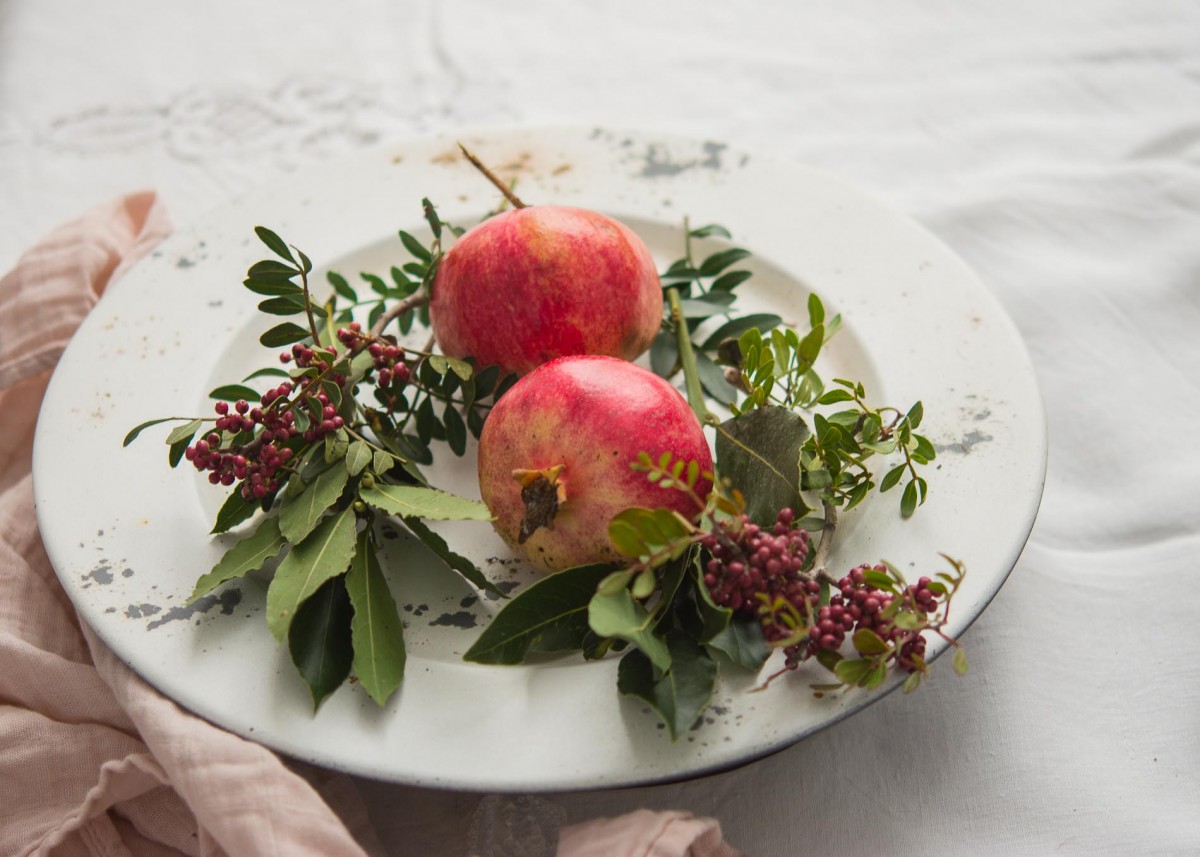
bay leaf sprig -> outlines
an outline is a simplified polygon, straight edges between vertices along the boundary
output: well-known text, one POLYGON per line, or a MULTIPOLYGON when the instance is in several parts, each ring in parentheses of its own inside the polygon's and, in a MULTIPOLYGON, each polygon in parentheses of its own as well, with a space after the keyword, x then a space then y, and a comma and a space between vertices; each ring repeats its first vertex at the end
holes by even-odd
POLYGON ((439 440, 455 455, 465 454, 469 435, 478 436, 490 404, 512 383, 496 369, 402 345, 387 329, 393 326, 403 334, 427 323, 428 292, 441 256, 441 238, 462 231, 442 221, 428 199, 421 205, 434 239, 427 245, 402 230, 399 241, 409 260, 392 267, 388 280, 372 273, 359 275, 371 291, 362 297, 342 274, 329 273, 330 294, 318 302, 308 280, 314 266, 305 254, 263 226, 254 231, 274 257, 250 265, 243 286, 262 298, 258 308, 267 315, 286 318, 263 332, 259 342, 273 349, 285 347, 276 363, 212 390, 215 416, 149 420, 128 433, 126 445, 152 424, 180 422, 167 436, 169 466, 188 461, 215 485, 233 488, 217 517, 213 533, 225 533, 259 516, 210 571, 196 581, 192 601, 243 575, 270 569, 266 612, 268 629, 287 647, 317 706, 353 673, 370 697, 382 706, 402 681, 405 661, 403 625, 381 569, 375 532, 387 518, 431 548, 447 569, 497 597, 504 597, 480 571, 424 523, 428 520, 490 520, 484 504, 431 488, 419 468, 433 460, 432 444, 439 440), (370 330, 353 319, 365 313, 370 330))

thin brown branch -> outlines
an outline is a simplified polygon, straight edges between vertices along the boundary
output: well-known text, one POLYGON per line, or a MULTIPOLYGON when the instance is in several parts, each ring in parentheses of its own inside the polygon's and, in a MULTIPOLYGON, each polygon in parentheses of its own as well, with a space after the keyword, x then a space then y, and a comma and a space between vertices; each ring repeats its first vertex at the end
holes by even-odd
POLYGON ((379 317, 368 333, 372 337, 379 337, 390 322, 406 312, 429 303, 429 294, 425 288, 421 288, 411 296, 393 305, 379 317))
POLYGON ((486 177, 504 196, 514 208, 521 208, 528 207, 512 192, 513 191, 460 142, 459 148, 470 163, 486 177))

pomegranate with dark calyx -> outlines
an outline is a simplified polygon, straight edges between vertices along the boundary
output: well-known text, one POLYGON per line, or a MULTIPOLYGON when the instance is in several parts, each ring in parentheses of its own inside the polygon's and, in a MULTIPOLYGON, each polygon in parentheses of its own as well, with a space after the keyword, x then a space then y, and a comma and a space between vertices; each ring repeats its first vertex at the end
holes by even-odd
POLYGON ((632 360, 647 350, 661 324, 662 292, 654 263, 644 243, 628 227, 600 213, 578 208, 545 205, 512 209, 488 219, 466 233, 442 258, 431 290, 430 315, 436 342, 444 354, 459 358, 474 357, 480 366, 496 364, 506 373, 524 374, 552 358, 569 355, 600 354, 632 360))
MULTIPOLYGON (((482 497, 494 517, 494 526, 506 542, 540 570, 555 571, 577 565, 620 560, 607 532, 610 520, 628 507, 671 508, 693 520, 701 510, 686 493, 656 485, 630 466, 643 451, 656 461, 666 451, 676 460, 696 460, 702 472, 712 473, 711 453, 699 422, 680 393, 665 380, 629 362, 601 355, 558 358, 534 370, 506 392, 489 414, 480 437, 478 461, 482 497)), ((712 484, 702 477, 695 492, 705 498, 712 484)))

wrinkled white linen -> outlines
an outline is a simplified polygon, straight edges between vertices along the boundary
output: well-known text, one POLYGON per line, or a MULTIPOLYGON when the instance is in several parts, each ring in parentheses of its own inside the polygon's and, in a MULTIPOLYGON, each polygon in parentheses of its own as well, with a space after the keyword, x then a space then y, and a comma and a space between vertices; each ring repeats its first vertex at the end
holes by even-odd
MULTIPOLYGON (((1190 436, 1200 412, 1200 5, 1183 2, 1013 0, 1004 4, 908 1, 570 4, 464 2, 232 3, 172 7, 144 0, 96 6, 57 0, 11 0, 0 11, 0 271, 42 234, 100 200, 146 186, 158 189, 178 223, 288 170, 388 138, 481 124, 564 122, 657 128, 736 143, 842 174, 916 217, 974 266, 1014 318, 1034 358, 1047 407, 1052 449, 1044 503, 1028 548, 1003 591, 966 636, 973 672, 957 681, 944 668, 913 698, 894 696, 783 753, 733 772, 675 785, 526 799, 521 807, 557 824, 651 807, 717 817, 729 842, 751 854, 838 853, 1102 854, 1193 853, 1200 847, 1199 625, 1187 585, 1200 539, 1200 458, 1190 436)), ((484 796, 426 791, 359 781, 381 838, 396 854, 462 852, 490 836, 469 824, 484 796)))

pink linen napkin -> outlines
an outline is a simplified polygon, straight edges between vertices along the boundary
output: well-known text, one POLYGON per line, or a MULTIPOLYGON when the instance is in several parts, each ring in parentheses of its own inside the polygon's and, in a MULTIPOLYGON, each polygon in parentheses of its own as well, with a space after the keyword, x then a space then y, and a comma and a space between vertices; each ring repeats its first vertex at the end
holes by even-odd
MULTIPOLYGON (((93 857, 192 855, 360 855, 383 853, 351 778, 283 760, 267 749, 226 732, 180 709, 133 674, 79 619, 56 578, 39 537, 32 502, 31 449, 38 408, 52 370, 70 337, 107 286, 171 231, 165 212, 152 191, 117 199, 56 230, 26 255, 0 283, 0 852, 5 855, 87 855, 93 857)), ((659 857, 735 857, 715 821, 678 813, 639 812, 562 829, 557 853, 562 857, 605 855, 659 857)))

